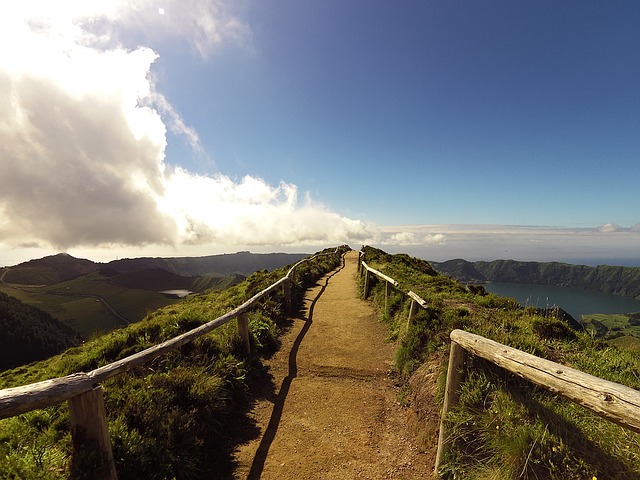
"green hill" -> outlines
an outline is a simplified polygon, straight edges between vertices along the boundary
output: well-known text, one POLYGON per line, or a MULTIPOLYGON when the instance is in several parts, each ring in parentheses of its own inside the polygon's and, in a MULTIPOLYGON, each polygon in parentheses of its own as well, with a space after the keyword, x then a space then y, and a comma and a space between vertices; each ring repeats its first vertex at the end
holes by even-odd
POLYGON ((45 312, 41 310, 23 303, 17 299, 0 292, 0 370, 6 369, 44 359, 59 353, 64 350, 80 343, 80 339, 75 331, 61 323, 45 312))
MULTIPOLYGON (((173 275, 183 277, 206 276, 223 277, 237 275, 247 276, 256 271, 265 269, 272 270, 299 261, 308 254, 298 254, 278 253, 258 254, 247 252, 239 252, 232 254, 225 254, 195 257, 148 258, 150 257, 122 259, 103 264, 84 259, 79 259, 64 253, 33 260, 0 270, 0 274, 4 274, 3 282, 8 284, 25 285, 50 285, 66 281, 100 270, 109 275, 116 273, 126 274, 164 270, 173 275)), ((136 288, 148 288, 139 284, 136 288)), ((140 280, 146 274, 140 274, 140 280)))
MULTIPOLYGON (((104 383, 106 409, 109 416, 109 429, 120 478, 194 479, 229 478, 233 448, 254 431, 248 413, 251 403, 249 389, 258 379, 266 386, 269 381, 260 362, 260 355, 270 355, 278 345, 278 332, 289 327, 283 311, 284 299, 280 288, 274 295, 261 301, 261 305, 249 314, 249 322, 255 356, 247 358, 237 334, 237 322, 230 322, 198 340, 152 362, 104 383)), ((94 339, 47 360, 0 373, 0 388, 12 387, 82 371, 86 372, 172 338, 218 317, 244 302, 286 274, 287 266, 271 272, 257 271, 240 283, 225 290, 217 290, 194 296, 154 312, 139 322, 94 339)), ((31 479, 93 478, 90 473, 96 459, 88 455, 70 462, 71 441, 69 433, 69 415, 66 403, 46 409, 35 411, 0 421, 0 470, 2 478, 31 479)), ((324 257, 310 266, 305 265, 299 269, 298 283, 292 289, 294 305, 301 305, 305 288, 314 284, 321 275, 337 266, 337 262, 324 257)))
POLYGON ((256 270, 271 270, 293 263, 305 256, 301 254, 253 254, 246 251, 234 254, 194 257, 125 259, 103 264, 73 257, 67 254, 60 254, 26 262, 0 271, 0 291, 40 308, 78 332, 86 339, 94 335, 110 331, 141 319, 149 312, 176 302, 178 297, 159 293, 166 290, 183 290, 200 293, 208 290, 226 288, 237 283, 256 270))
POLYGON ((25 285, 48 285, 61 282, 75 278, 89 273, 98 270, 98 264, 86 259, 78 259, 65 253, 55 255, 28 261, 7 269, 2 282, 25 285))
POLYGON ((530 283, 568 287, 574 287, 601 292, 634 297, 640 299, 640 267, 627 267, 602 265, 595 267, 554 262, 526 262, 510 260, 497 260, 490 262, 483 261, 471 262, 459 259, 439 263, 432 262, 433 266, 440 272, 452 276, 460 281, 467 283, 492 281, 503 282, 530 283))
MULTIPOLYGON (((635 351, 594 338, 588 331, 575 330, 564 320, 532 308, 521 308, 515 300, 497 296, 473 285, 467 286, 441 274, 421 273, 403 258, 365 247, 367 264, 398 280, 401 291, 414 291, 427 301, 428 308, 419 310, 411 325, 406 325, 410 301, 397 291, 388 299, 389 313, 381 316, 388 325, 392 336, 400 341, 395 360, 398 374, 405 382, 402 397, 414 410, 414 421, 419 436, 424 439, 424 448, 434 452, 448 359, 449 333, 454 329, 462 329, 533 354, 636 389, 640 389, 640 359, 635 351)), ((467 362, 467 377, 462 387, 460 403, 446 420, 453 443, 441 471, 444 478, 477 480, 552 479, 640 480, 640 435, 604 420, 584 408, 506 372, 487 362, 472 356, 467 362)), ((370 296, 383 308, 385 304, 383 282, 377 282, 370 296)), ((469 268, 466 263, 460 262, 460 267, 469 268)))
MULTIPOLYGON (((232 451, 256 433, 249 411, 254 395, 274 394, 259 356, 272 354, 278 346, 278 333, 288 325, 282 310, 282 292, 278 292, 249 314, 250 331, 257 356, 244 357, 233 321, 192 344, 103 384, 113 449, 120 478, 192 479, 231 478, 232 451)), ((586 332, 576 331, 560 318, 521 307, 516 302, 458 282, 434 271, 429 262, 365 247, 367 263, 400 282, 387 301, 388 312, 382 313, 385 303, 385 283, 373 281, 369 299, 381 306, 380 320, 388 326, 390 340, 398 343, 393 374, 401 400, 409 409, 411 421, 427 451, 435 453, 451 329, 460 328, 534 354, 640 390, 640 360, 637 353, 602 342, 586 332), (410 325, 407 321, 410 302, 402 293, 411 289, 427 301, 428 309, 419 309, 410 325)), ((441 472, 445 478, 477 480, 538 479, 640 480, 640 436, 604 420, 576 405, 472 356, 467 361, 468 374, 462 388, 460 405, 445 419, 454 440, 441 472)), ((87 371, 154 345, 221 315, 281 277, 287 269, 273 272, 258 271, 231 288, 192 297, 148 315, 143 321, 96 339, 41 363, 0 373, 0 389, 80 371, 87 371)), ((0 471, 8 478, 81 478, 93 459, 83 457, 69 464, 68 408, 59 406, 0 421, 0 471)), ((302 287, 313 284, 319 275, 336 265, 325 264, 300 273, 306 283, 294 287, 296 303, 303 297, 302 287)))
POLYGON ((106 266, 122 273, 150 269, 162 269, 180 276, 216 275, 223 276, 235 274, 248 275, 256 271, 265 269, 270 270, 294 263, 309 255, 307 254, 297 254, 277 253, 259 254, 247 252, 240 252, 232 254, 226 254, 196 257, 150 258, 143 258, 123 259, 109 262, 106 266))

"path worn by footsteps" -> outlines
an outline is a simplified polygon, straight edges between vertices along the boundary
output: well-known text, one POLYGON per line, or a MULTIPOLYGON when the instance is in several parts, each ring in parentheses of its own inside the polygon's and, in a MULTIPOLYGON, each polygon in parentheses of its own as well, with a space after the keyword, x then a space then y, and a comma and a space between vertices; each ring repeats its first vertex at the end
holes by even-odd
POLYGON ((399 404, 389 375, 395 346, 388 342, 385 326, 380 323, 372 306, 358 298, 356 282, 357 252, 348 252, 344 266, 326 276, 307 292, 302 318, 297 318, 291 330, 282 340, 282 347, 267 364, 277 389, 275 397, 258 402, 252 414, 261 433, 255 440, 240 447, 236 455, 235 479, 416 479, 431 478, 434 461, 418 451, 411 432, 405 428, 406 410, 399 404))

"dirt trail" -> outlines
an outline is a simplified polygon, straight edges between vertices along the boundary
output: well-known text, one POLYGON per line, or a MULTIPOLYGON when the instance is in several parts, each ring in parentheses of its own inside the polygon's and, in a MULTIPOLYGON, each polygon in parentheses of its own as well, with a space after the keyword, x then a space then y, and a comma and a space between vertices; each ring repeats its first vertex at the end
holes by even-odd
POLYGON ((240 447, 237 453, 235 479, 415 479, 432 478, 433 458, 419 452, 412 433, 406 428, 407 412, 398 402, 390 374, 395 346, 388 342, 385 326, 378 321, 376 312, 370 304, 358 299, 356 286, 357 252, 351 252, 346 255, 345 265, 322 279, 306 295, 304 310, 282 342, 282 348, 267 363, 278 393, 274 397, 258 402, 252 414, 261 433, 258 438, 240 447))

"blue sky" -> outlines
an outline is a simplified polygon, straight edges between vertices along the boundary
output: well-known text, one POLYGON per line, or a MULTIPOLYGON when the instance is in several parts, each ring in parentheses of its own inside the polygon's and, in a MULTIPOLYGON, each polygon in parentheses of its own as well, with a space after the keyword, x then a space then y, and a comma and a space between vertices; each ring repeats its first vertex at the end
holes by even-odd
POLYGON ((630 226, 638 222, 639 193, 635 182, 640 176, 640 36, 638 3, 576 2, 259 2, 262 8, 249 8, 244 17, 252 28, 253 50, 214 55, 188 78, 181 74, 173 87, 171 67, 166 64, 167 92, 197 129, 218 170, 237 175, 258 175, 272 183, 287 179, 343 213, 386 224, 409 223, 489 223, 594 226, 610 222, 630 226))
POLYGON ((16 54, 0 53, 0 80, 10 87, 0 97, 8 121, 0 138, 0 243, 5 253, 0 264, 61 250, 98 259, 120 256, 204 254, 247 249, 257 251, 306 251, 334 243, 375 244, 389 251, 407 251, 433 260, 510 258, 640 264, 640 42, 640 4, 634 1, 292 1, 276 0, 265 2, 205 0, 61 2, 56 7, 34 0, 11 8, 1 35, 18 45, 16 54))

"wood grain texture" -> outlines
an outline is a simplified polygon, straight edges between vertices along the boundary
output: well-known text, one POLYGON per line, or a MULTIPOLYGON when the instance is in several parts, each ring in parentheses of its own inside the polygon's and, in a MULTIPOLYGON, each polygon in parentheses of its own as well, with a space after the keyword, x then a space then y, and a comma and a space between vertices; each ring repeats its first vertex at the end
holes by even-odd
POLYGON ((640 391, 623 385, 599 378, 572 368, 532 355, 483 337, 460 330, 451 331, 451 340, 459 344, 468 351, 493 363, 521 377, 553 392, 561 395, 611 421, 636 432, 640 432, 640 391))

